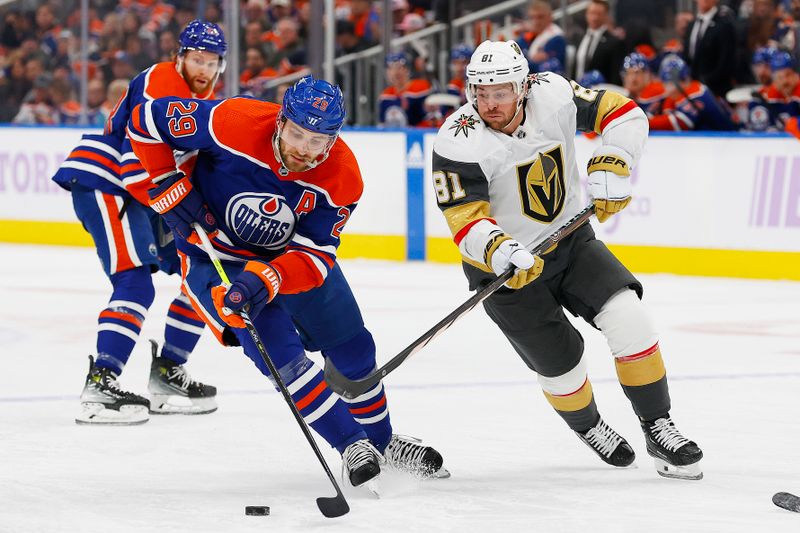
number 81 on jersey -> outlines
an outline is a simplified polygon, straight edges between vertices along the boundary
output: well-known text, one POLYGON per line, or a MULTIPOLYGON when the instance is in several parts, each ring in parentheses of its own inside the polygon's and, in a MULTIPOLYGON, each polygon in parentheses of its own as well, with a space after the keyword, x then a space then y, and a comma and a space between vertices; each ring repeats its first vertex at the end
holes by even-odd
POLYGON ((433 173, 434 186, 438 203, 443 204, 464 198, 466 194, 460 182, 460 177, 457 173, 453 172, 438 171, 433 173))

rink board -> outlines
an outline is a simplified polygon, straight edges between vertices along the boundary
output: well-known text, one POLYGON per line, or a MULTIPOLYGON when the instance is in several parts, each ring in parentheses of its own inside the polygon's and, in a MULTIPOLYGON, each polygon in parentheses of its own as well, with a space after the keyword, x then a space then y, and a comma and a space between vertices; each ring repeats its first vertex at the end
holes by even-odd
MULTIPOLYGON (((794 138, 777 135, 683 135, 651 135, 639 165, 633 171, 634 200, 623 213, 595 227, 598 234, 633 271, 775 279, 800 279, 800 146, 794 138)), ((436 204, 429 176, 433 131, 356 129, 342 134, 359 159, 365 183, 364 195, 347 226, 340 251, 340 257, 458 262, 458 253, 436 204)), ((91 246, 91 239, 76 220, 69 195, 48 179, 86 130, 71 128, 0 128, 4 141, 0 147, 0 242, 91 246)), ((579 162, 586 161, 601 140, 575 139, 579 162)))

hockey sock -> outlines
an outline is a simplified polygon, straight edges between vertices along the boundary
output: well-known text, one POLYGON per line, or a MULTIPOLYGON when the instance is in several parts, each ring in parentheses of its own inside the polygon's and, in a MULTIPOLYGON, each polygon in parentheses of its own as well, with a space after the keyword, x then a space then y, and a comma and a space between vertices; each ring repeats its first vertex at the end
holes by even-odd
MULTIPOLYGON (((374 446, 382 453, 391 440, 392 429, 386 395, 382 383, 380 383, 355 399, 343 399, 348 405, 350 413, 361 426, 374 446)), ((375 370, 375 357, 376 349, 374 341, 368 330, 362 327, 358 334, 349 340, 335 347, 322 350, 324 357, 330 358, 339 371, 349 379, 360 379, 375 370)))
POLYGON ((354 419, 344 402, 327 387, 322 370, 303 354, 292 362, 279 370, 279 371, 296 406, 307 423, 334 448, 343 453, 346 447, 354 442, 367 438, 365 431, 354 419))
POLYGON ((594 426, 600 417, 593 395, 593 390, 590 382, 587 377, 582 386, 573 392, 565 394, 554 394, 547 391, 543 390, 545 396, 548 401, 556 411, 573 431, 583 432, 594 426))
POLYGON ((665 368, 658 344, 657 342, 653 346, 641 352, 627 356, 615 358, 616 371, 623 390, 630 401, 636 414, 643 420, 651 420, 662 416, 669 411, 671 407, 665 368))
POLYGON ((117 273, 110 277, 113 289, 112 295, 107 307, 98 316, 97 355, 96 366, 103 368, 107 368, 119 375, 127 362, 139 336, 144 319, 155 295, 149 268, 145 266, 117 273))
POLYGON ((186 363, 189 356, 195 347, 204 329, 204 323, 200 316, 194 310, 187 296, 182 293, 171 302, 168 311, 165 326, 165 340, 161 352, 161 356, 181 365, 186 363))

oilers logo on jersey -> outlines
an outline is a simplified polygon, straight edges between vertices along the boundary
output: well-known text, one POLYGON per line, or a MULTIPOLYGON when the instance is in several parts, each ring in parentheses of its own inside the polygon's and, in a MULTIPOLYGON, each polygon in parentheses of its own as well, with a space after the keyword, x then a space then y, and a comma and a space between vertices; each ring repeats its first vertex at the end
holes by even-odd
POLYGON ((227 209, 227 224, 235 233, 238 238, 250 244, 270 249, 283 249, 293 235, 296 219, 295 214, 282 196, 266 193, 242 193, 235 196, 229 201, 227 209))
POLYGON ((538 158, 533 161, 517 166, 517 174, 522 201, 522 211, 527 216, 541 222, 550 223, 559 215, 563 208, 566 196, 563 154, 562 147, 560 144, 548 151, 540 153, 538 158))

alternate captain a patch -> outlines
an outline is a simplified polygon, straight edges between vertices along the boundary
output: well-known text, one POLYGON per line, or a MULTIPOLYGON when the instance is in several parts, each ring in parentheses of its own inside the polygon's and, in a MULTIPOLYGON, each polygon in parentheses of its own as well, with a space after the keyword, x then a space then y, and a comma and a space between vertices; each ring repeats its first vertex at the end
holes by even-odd
POLYGON ((465 137, 468 137, 469 130, 475 130, 475 125, 479 121, 472 115, 461 114, 458 118, 455 119, 454 123, 450 126, 449 130, 455 130, 454 137, 457 137, 459 133, 463 132, 465 137))
POLYGON ((540 153, 537 159, 517 166, 517 172, 522 211, 527 216, 542 223, 550 223, 560 214, 565 202, 565 181, 562 145, 559 145, 546 152, 540 153))

